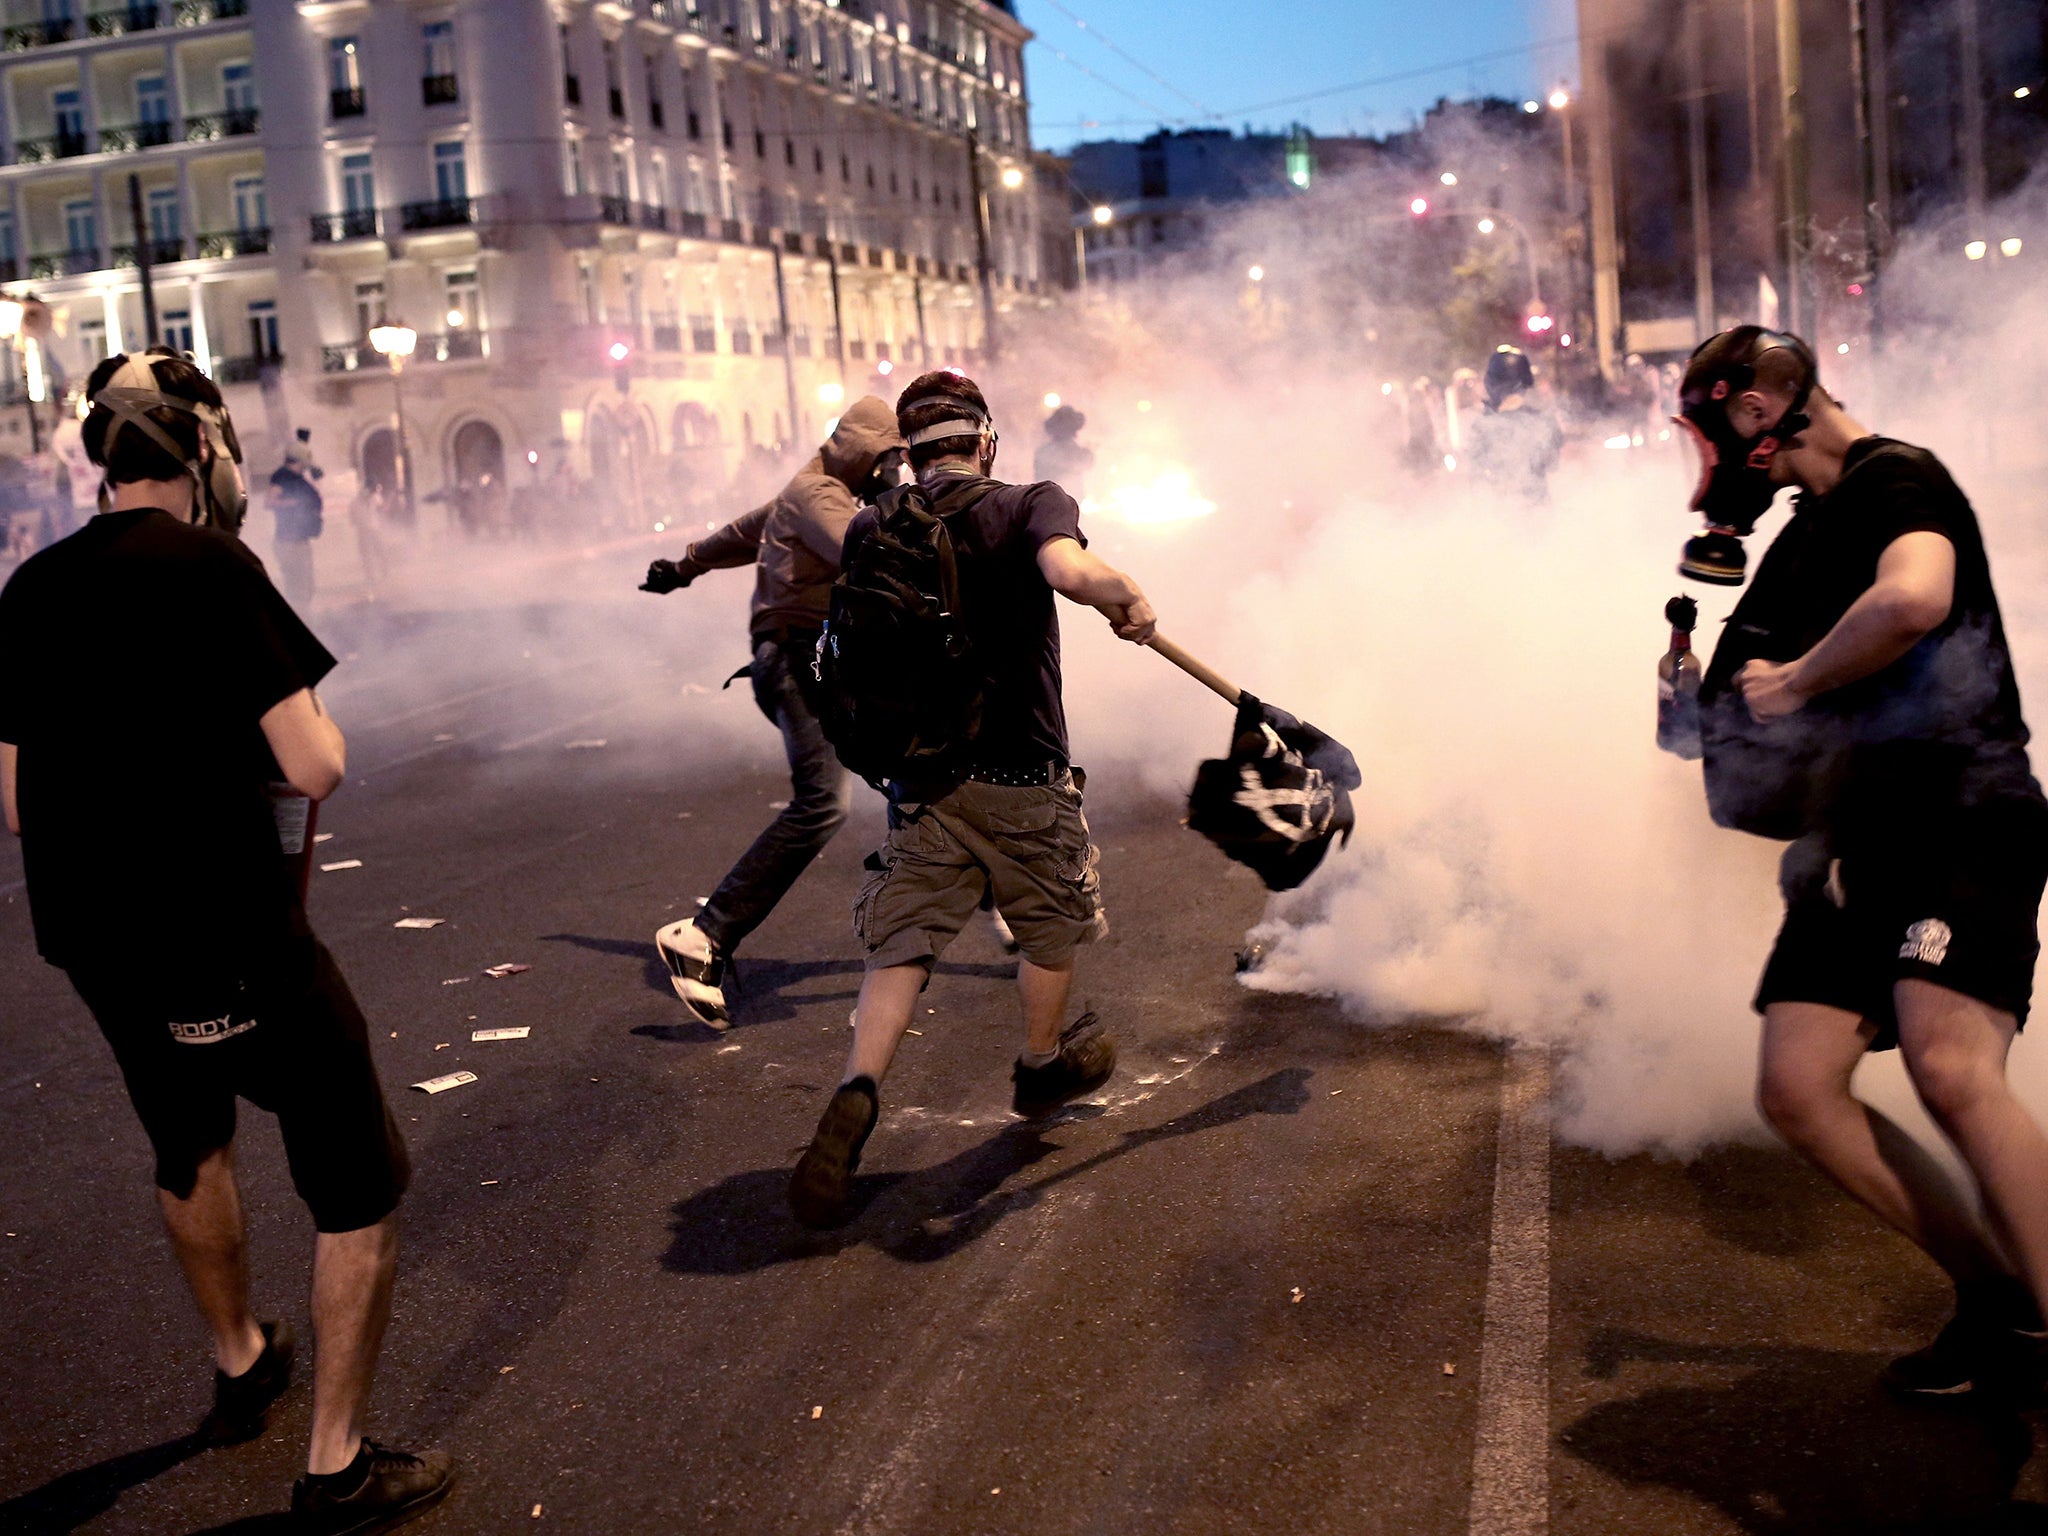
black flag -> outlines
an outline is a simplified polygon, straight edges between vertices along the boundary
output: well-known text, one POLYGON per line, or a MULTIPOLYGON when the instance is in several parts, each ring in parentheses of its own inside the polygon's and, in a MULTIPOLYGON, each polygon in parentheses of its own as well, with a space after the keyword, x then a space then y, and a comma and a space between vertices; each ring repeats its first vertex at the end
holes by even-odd
POLYGON ((1241 691, 1229 755, 1201 763, 1189 800, 1187 824, 1210 840, 1230 858, 1254 870, 1275 891, 1297 888, 1313 873, 1336 838, 1348 839, 1356 820, 1348 791, 1360 787, 1363 778, 1351 751, 1314 727, 1241 691))

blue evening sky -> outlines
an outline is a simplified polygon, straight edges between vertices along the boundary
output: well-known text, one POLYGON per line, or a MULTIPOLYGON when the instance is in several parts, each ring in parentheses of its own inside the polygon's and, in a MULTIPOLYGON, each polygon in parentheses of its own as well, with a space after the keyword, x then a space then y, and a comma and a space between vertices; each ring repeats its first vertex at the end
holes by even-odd
POLYGON ((1038 36, 1026 53, 1035 144, 1057 151, 1083 139, 1141 137, 1158 125, 1181 122, 1274 128, 1299 120, 1321 134, 1384 133, 1405 127, 1440 96, 1526 96, 1578 75, 1572 0, 1105 0, 1017 0, 1017 13, 1038 36))

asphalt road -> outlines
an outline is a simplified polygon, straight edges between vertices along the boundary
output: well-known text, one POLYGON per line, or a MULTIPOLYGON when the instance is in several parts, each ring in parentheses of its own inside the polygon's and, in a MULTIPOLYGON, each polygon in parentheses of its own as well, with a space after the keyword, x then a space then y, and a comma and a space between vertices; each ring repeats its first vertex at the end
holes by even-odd
MULTIPOLYGON (((748 948, 732 1032, 713 1036, 680 1013, 648 943, 656 926, 693 906, 785 793, 768 728, 716 683, 739 649, 700 643, 666 656, 655 619, 565 599, 523 610, 329 626, 353 657, 330 693, 352 741, 352 782, 323 812, 323 858, 363 866, 314 876, 313 916, 362 998, 418 1169, 373 1429, 398 1444, 442 1443, 462 1459, 463 1485, 421 1532, 1032 1533, 1387 1533, 1395 1535, 2048 1532, 2033 1419, 1925 1411, 1888 1402, 1875 1371, 1941 1323, 1946 1295, 1913 1254, 1775 1149, 1617 1162, 1549 1143, 1536 1062, 1444 1026, 1347 1018, 1333 1003, 1244 991, 1231 960, 1264 892, 1177 826, 1177 810, 1100 767, 1089 792, 1116 935, 1087 961, 1079 995, 1108 1019, 1124 1054, 1109 1090, 1047 1126, 1017 1123, 1006 1106, 1017 1029, 1006 964, 986 931, 966 935, 937 977, 892 1079, 846 1229, 806 1234, 784 1214, 781 1186, 839 1071, 858 974, 846 914, 880 814, 865 791, 853 824, 748 948), (646 664, 621 669, 567 638, 623 625, 646 664), (431 1098, 404 1085, 460 1068, 481 1080, 431 1098), (526 1040, 472 1044, 473 1029, 527 1025, 526 1040), (433 930, 393 929, 405 914, 446 918, 433 930)), ((279 1532, 310 1409, 296 1385, 260 1442, 197 1454, 181 1437, 205 1408, 210 1360, 156 1224, 145 1150, 104 1047, 60 976, 35 961, 15 850, 0 850, 0 1359, 0 1532, 279 1532)), ((261 1308, 303 1320, 309 1230, 290 1193, 273 1124, 250 1111, 240 1149, 261 1308)))

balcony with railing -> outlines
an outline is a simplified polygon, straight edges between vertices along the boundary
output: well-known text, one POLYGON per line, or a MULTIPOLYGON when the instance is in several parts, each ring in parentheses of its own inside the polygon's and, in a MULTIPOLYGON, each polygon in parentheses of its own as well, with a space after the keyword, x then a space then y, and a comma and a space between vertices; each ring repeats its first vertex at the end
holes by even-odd
POLYGON ((127 242, 113 246, 110 253, 111 264, 115 269, 139 268, 141 254, 146 250, 151 267, 184 261, 187 255, 185 243, 182 237, 150 238, 143 242, 127 242))
POLYGON ((103 126, 100 131, 99 145, 101 153, 125 153, 172 143, 172 127, 168 121, 150 121, 127 125, 103 126))
MULTIPOLYGON (((485 332, 469 328, 449 330, 441 335, 420 338, 411 359, 413 365, 470 361, 482 358, 486 350, 485 332)), ((321 368, 323 373, 342 373, 374 370, 382 374, 388 367, 388 360, 365 340, 346 343, 323 345, 321 356, 321 368)))
POLYGON ((628 226, 633 223, 632 205, 629 199, 623 196, 610 194, 602 194, 598 197, 599 217, 601 222, 609 225, 628 226))
POLYGON ((717 348, 717 332, 714 317, 704 315, 691 315, 689 322, 691 348, 694 352, 702 354, 716 353, 717 348))
POLYGON ((91 152, 90 140, 82 133, 61 133, 50 136, 17 139, 15 147, 15 163, 22 165, 42 164, 85 155, 91 152))
POLYGON ((253 107, 239 107, 218 112, 189 115, 185 121, 187 142, 200 143, 256 134, 260 127, 260 109, 253 107))
POLYGON ((248 383, 258 382, 265 368, 281 368, 286 360, 281 352, 215 359, 212 377, 217 384, 248 383))
POLYGON ((249 9, 248 0, 176 0, 174 15, 177 25, 186 27, 204 25, 217 21, 246 17, 249 9))
POLYGON ((69 42, 77 35, 77 24, 73 19, 67 17, 23 23, 0 28, 0 51, 17 52, 69 42))
POLYGON ((449 330, 435 337, 423 338, 415 355, 415 361, 446 362, 473 360, 483 357, 485 351, 484 332, 473 328, 465 327, 449 330))
POLYGON ((32 279, 52 279, 82 275, 103 269, 102 259, 97 251, 87 249, 39 253, 30 256, 28 276, 32 279))
POLYGON ((365 92, 361 86, 342 88, 335 88, 330 91, 330 116, 336 120, 363 116, 366 112, 365 92))
POLYGON ((417 232, 473 226, 477 223, 477 201, 472 198, 448 198, 403 204, 400 210, 401 227, 407 231, 417 232))
POLYGON ((422 76, 422 95, 424 104, 429 106, 456 103, 460 98, 458 77, 453 73, 422 76))
POLYGON ((734 354, 750 354, 754 351, 752 331, 742 325, 735 325, 731 331, 731 346, 734 354))
POLYGON ((204 259, 229 259, 267 254, 272 249, 272 233, 269 226, 201 233, 197 239, 197 254, 204 259))
POLYGON ((706 237, 708 232, 708 216, 702 212, 680 211, 676 216, 678 232, 684 236, 701 239, 706 237))
POLYGON ((672 317, 657 317, 650 324, 650 344, 655 352, 677 353, 683 350, 683 330, 672 317))
POLYGON ((338 213, 316 214, 311 217, 311 238, 314 243, 338 243, 351 240, 377 238, 380 231, 379 211, 370 207, 338 213))
POLYGON ((637 222, 642 229, 665 233, 670 229, 669 211, 665 208, 650 204, 639 204, 637 208, 637 222))
POLYGON ((720 238, 729 243, 745 243, 744 225, 740 220, 733 218, 723 218, 720 222, 720 238))
POLYGON ((87 34, 96 38, 116 37, 138 32, 156 30, 162 23, 161 12, 155 0, 130 0, 130 3, 89 13, 87 20, 87 34))

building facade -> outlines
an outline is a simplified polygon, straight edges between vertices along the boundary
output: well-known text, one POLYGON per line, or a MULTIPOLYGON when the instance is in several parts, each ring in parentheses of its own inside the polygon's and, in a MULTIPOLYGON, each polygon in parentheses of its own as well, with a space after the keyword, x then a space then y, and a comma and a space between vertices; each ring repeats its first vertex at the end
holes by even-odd
POLYGON ((400 478, 392 372, 367 338, 381 323, 404 323, 419 339, 402 379, 407 457, 417 492, 507 484, 561 470, 597 483, 600 516, 645 505, 654 490, 712 493, 746 451, 810 441, 879 362, 974 361, 983 346, 977 190, 986 204, 988 281, 1000 308, 1041 286, 1035 197, 1006 188, 1004 172, 1031 163, 1020 23, 987 0, 5 0, 0 49, 0 270, 12 297, 32 292, 50 306, 56 333, 23 365, 22 385, 52 398, 109 352, 139 345, 146 334, 137 258, 148 256, 161 338, 194 353, 228 390, 260 475, 297 424, 315 425, 318 450, 390 485, 400 478))
POLYGON ((1953 226, 1956 260, 2004 261, 1997 205, 2020 186, 2048 147, 2048 9, 2031 0, 1799 0, 1578 0, 1597 337, 1606 369, 1627 352, 1680 354, 1717 327, 1739 320, 1795 324, 1838 345, 1868 335, 1889 249, 1905 229, 1953 226), (1793 273, 1780 37, 1786 23, 1797 38, 1799 97, 1806 127, 1807 279, 1793 273), (1866 45, 1859 55, 1852 24, 1860 9, 1866 45), (1865 151, 1871 173, 1866 217, 1865 151))

